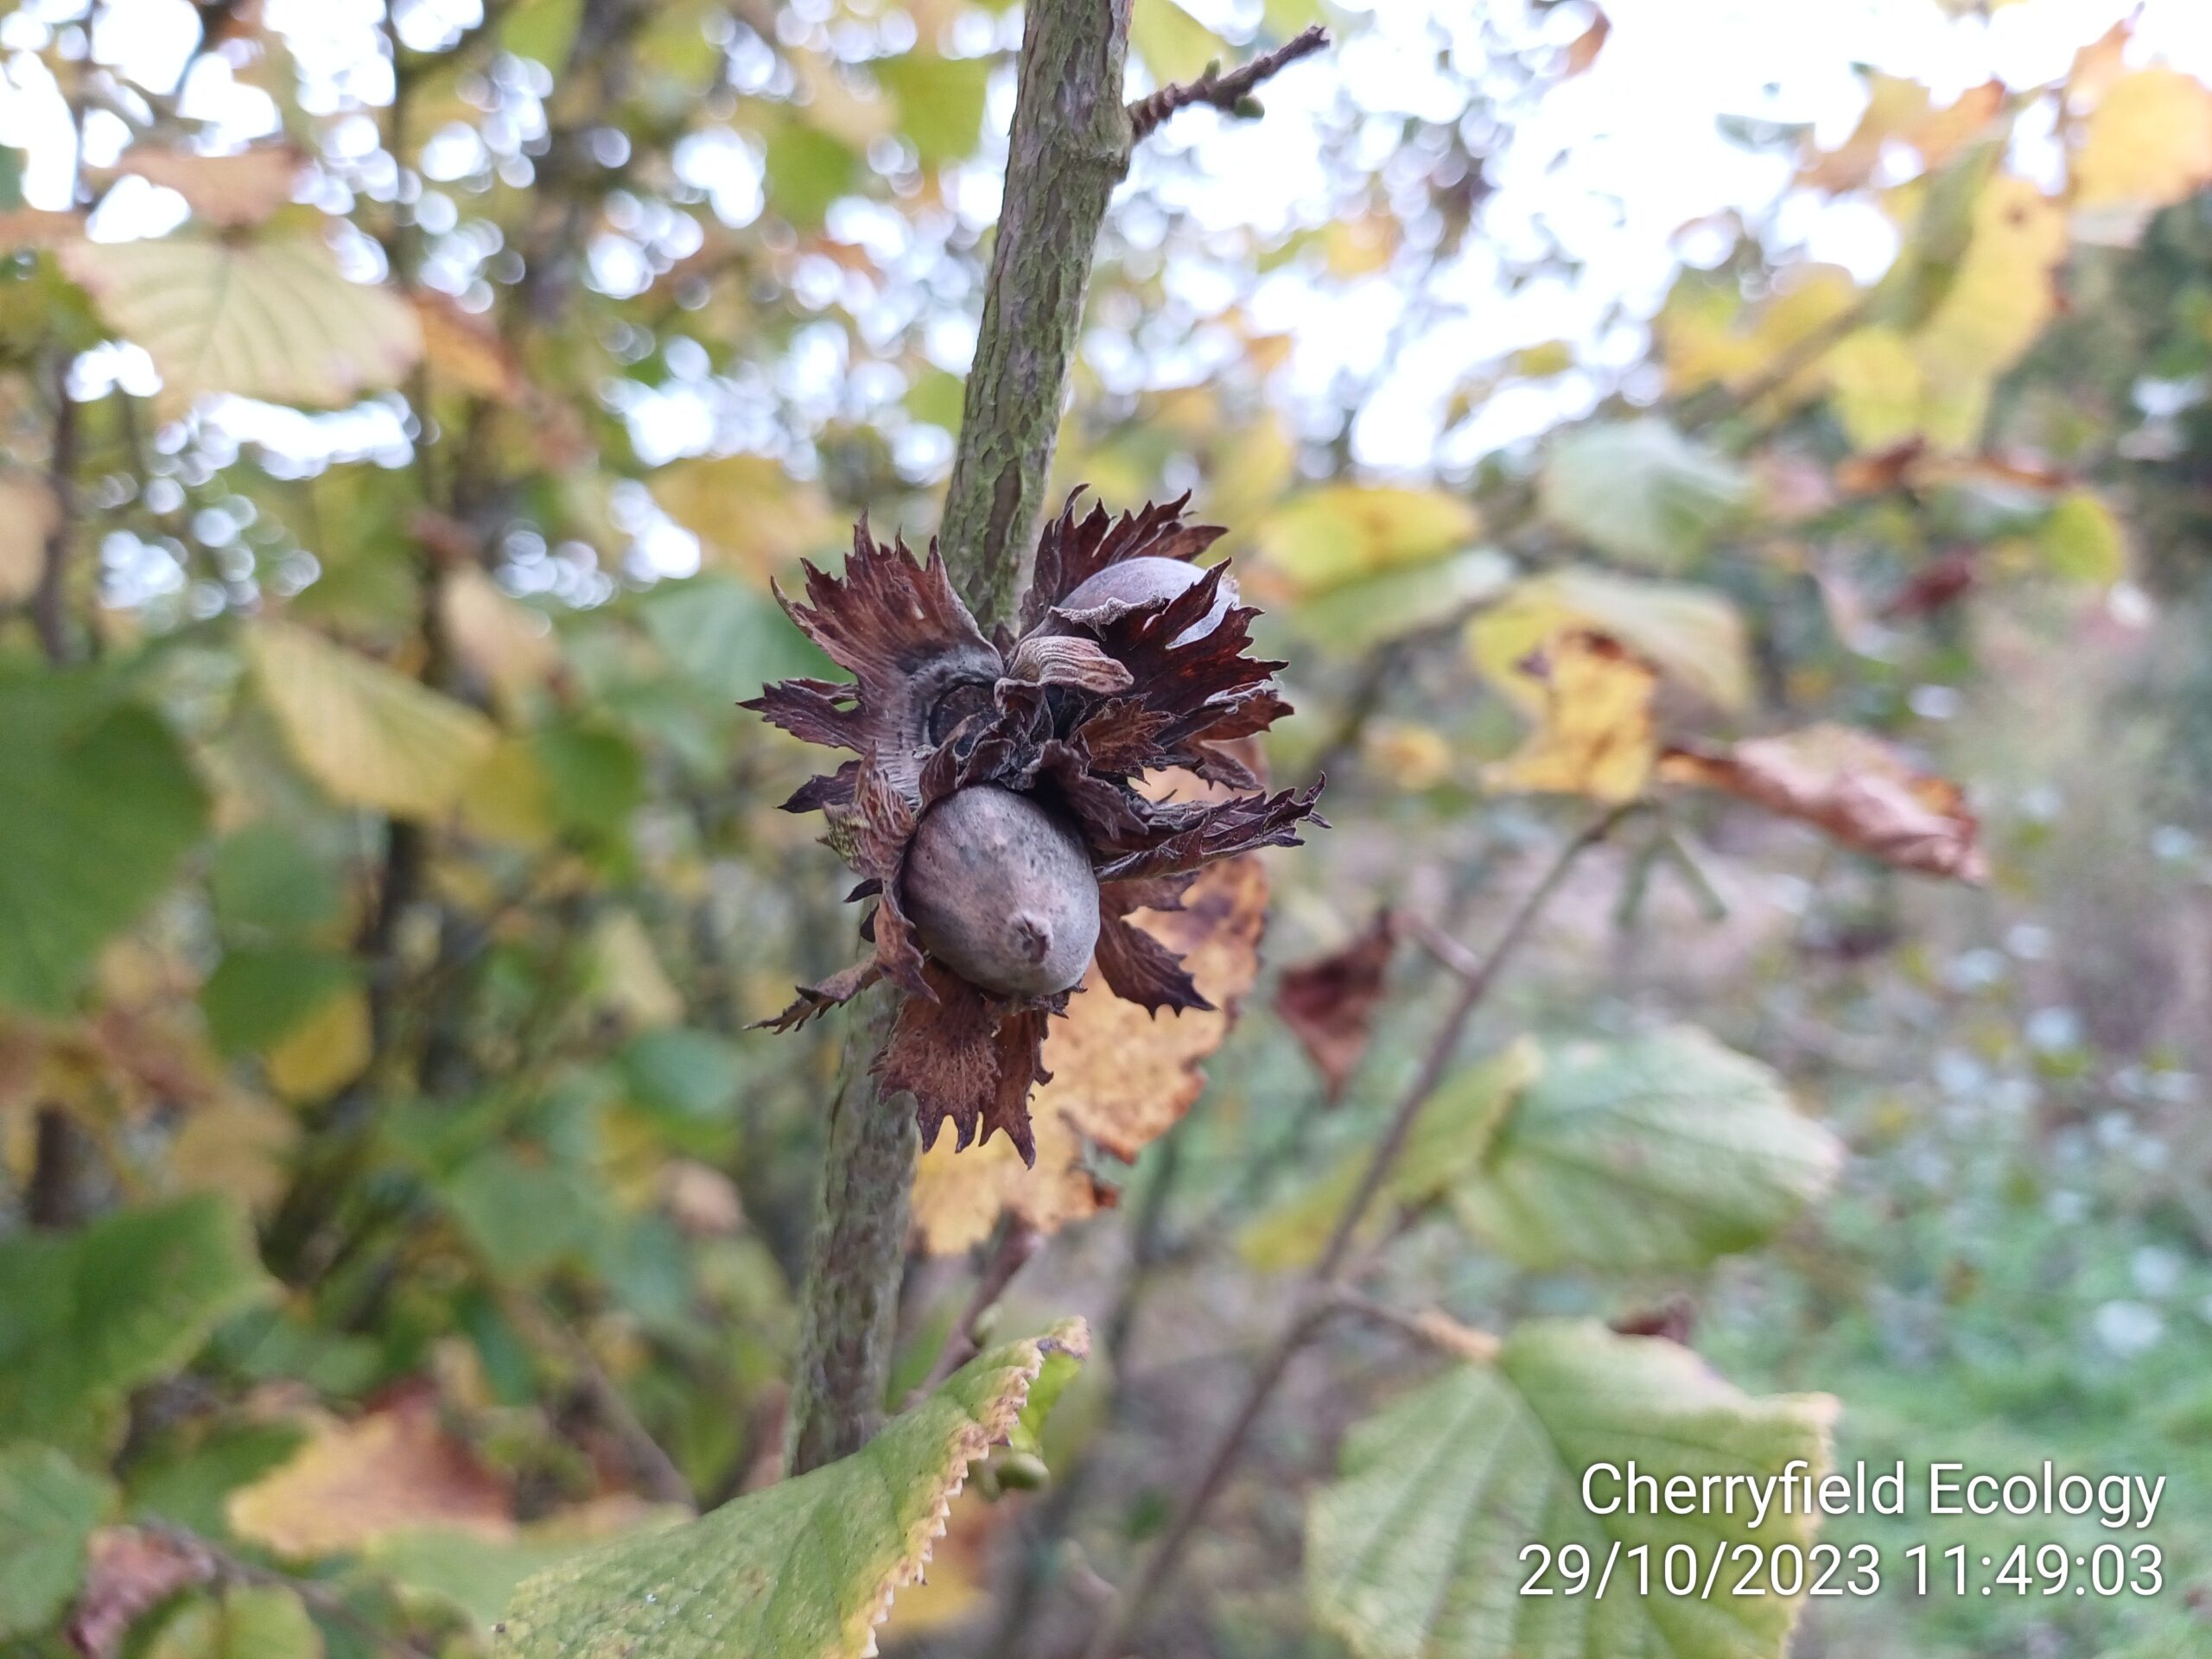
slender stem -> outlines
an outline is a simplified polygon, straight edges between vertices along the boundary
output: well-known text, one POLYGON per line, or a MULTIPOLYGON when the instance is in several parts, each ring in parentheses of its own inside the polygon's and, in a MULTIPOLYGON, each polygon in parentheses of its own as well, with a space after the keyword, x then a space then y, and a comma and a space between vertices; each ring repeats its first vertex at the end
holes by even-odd
POLYGON ((982 1349, 981 1326, 986 1315, 995 1307, 1011 1282, 1043 1245, 1043 1235, 1023 1217, 1010 1214, 1001 1219, 997 1237, 979 1274, 969 1300, 925 1379, 907 1399, 910 1405, 930 1395, 982 1349))
POLYGON ((1330 41, 1326 29, 1314 23, 1287 42, 1224 74, 1211 64, 1194 82, 1169 84, 1131 105, 1128 111, 1135 138, 1141 140, 1181 109, 1205 104, 1229 114, 1249 118, 1261 113, 1251 97, 1258 86, 1289 64, 1324 48, 1330 41))
MULTIPOLYGON (((1108 1392, 1091 1442, 1102 1446, 1124 1416, 1132 1391, 1135 1355, 1131 1341, 1138 1315, 1166 1250, 1165 1218, 1182 1169, 1182 1136, 1172 1131, 1157 1144, 1155 1169, 1143 1191, 1126 1268, 1103 1330, 1099 1351, 1112 1361, 1108 1392)), ((1021 1541, 1014 1581, 1004 1594, 995 1634, 981 1652, 995 1659, 1017 1659, 1032 1650, 1033 1612, 1054 1575, 1060 1541, 1071 1531, 1101 1461, 1094 1455, 1080 1459, 1066 1470, 1055 1469, 1043 1503, 1021 1541)))
POLYGON ((71 353, 60 353, 52 372, 54 404, 48 478, 54 504, 52 524, 46 539, 39 580, 30 601, 30 610, 41 645, 50 664, 59 666, 67 663, 72 656, 67 625, 67 566, 74 538, 76 512, 74 480, 79 413, 67 387, 71 353))
POLYGON ((888 987, 879 986, 857 1002, 849 1018, 841 1089, 830 1109, 821 1192, 810 1249, 786 1440, 788 1471, 798 1475, 855 1452, 882 1423, 906 1246, 910 1188, 919 1146, 912 1100, 879 1090, 868 1069, 895 1020, 897 1003, 888 987))
POLYGON ((607 1372, 582 1335, 540 1296, 518 1292, 505 1299, 506 1313, 534 1347, 550 1352, 574 1370, 599 1420, 620 1441, 647 1496, 656 1502, 692 1507, 696 1498, 689 1482, 637 1414, 618 1382, 607 1372))
POLYGON ((1036 0, 1027 14, 1004 191, 974 360, 965 387, 961 434, 938 536, 955 581, 984 629, 1011 614, 1027 560, 1030 533, 1042 510, 1091 264, 1109 200, 1127 170, 1134 135, 1121 99, 1131 0, 1036 0))
POLYGON ((1323 1251, 1294 1299, 1291 1317, 1254 1374, 1236 1411, 1173 1519, 1086 1649, 1088 1659, 1110 1659, 1123 1650, 1139 1615, 1173 1574, 1192 1534, 1241 1456, 1246 1441, 1294 1356, 1336 1305, 1354 1239, 1402 1153, 1421 1112, 1442 1081, 1457 1053, 1466 1027, 1505 967, 1584 854, 1607 838, 1633 805, 1612 809, 1572 837, 1516 911, 1484 958, 1461 975, 1459 991, 1370 1158, 1358 1185, 1339 1214, 1323 1251))

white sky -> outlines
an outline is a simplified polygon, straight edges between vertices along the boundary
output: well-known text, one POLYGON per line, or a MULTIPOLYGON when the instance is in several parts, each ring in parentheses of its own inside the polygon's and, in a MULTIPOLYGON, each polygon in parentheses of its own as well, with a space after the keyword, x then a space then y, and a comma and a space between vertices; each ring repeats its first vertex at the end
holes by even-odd
MULTIPOLYGON (((1471 374, 1514 349, 1559 338, 1576 341, 1601 372, 1633 364, 1643 347, 1642 327, 1684 258, 1700 257, 1697 223, 1732 210, 1807 251, 1872 277, 1892 255, 1892 235, 1871 202, 1829 204, 1791 188, 1789 161, 1732 144, 1717 125, 1723 116, 1812 125, 1822 143, 1842 139, 1864 108, 1863 63, 1920 79, 1945 98, 1994 75, 2018 87, 2057 79, 2077 48, 2133 8, 2133 0, 2021 0, 1988 18, 1952 18, 1933 0, 1609 0, 1614 31, 1592 70, 1548 92, 1515 132, 1471 251, 1430 281, 1424 316, 1368 401, 1353 434, 1356 459, 1385 473, 1467 462, 1585 409, 1608 386, 1585 373, 1507 389, 1440 448, 1440 412, 1471 374), (1541 248, 1545 227, 1581 262, 1573 278, 1537 280, 1509 296, 1497 284, 1500 255, 1541 248)), ((1171 137, 1193 164, 1141 156, 1137 176, 1203 226, 1275 232, 1330 217, 1319 154, 1339 91, 1387 125, 1394 113, 1452 119, 1459 95, 1434 66, 1440 39, 1473 38, 1478 7, 1449 0, 1382 0, 1334 53, 1294 67, 1268 88, 1263 123, 1221 123, 1204 111, 1179 117, 1171 137)), ((1284 391, 1294 404, 1320 397, 1344 376, 1371 377, 1414 287, 1396 267, 1334 293, 1289 274, 1264 282, 1251 307, 1258 321, 1297 337, 1284 391)), ((59 95, 31 51, 82 0, 25 0, 0 16, 0 139, 29 149, 25 194, 35 206, 60 207, 70 170, 59 95)), ((388 79, 370 45, 378 0, 267 0, 327 110, 388 97, 388 79)), ((167 89, 195 38, 188 0, 126 0, 92 48, 140 83, 167 89)), ((2212 0, 2142 0, 2135 48, 2212 79, 2212 0)), ((184 91, 188 112, 221 118, 238 143, 274 125, 267 99, 204 64, 184 91)), ((660 429, 667 449, 697 448, 685 435, 716 429, 702 393, 642 397, 632 419, 660 429)), ((103 218, 103 235, 166 230, 177 205, 135 183, 103 218)), ((474 16, 475 0, 416 0, 402 33, 434 43, 442 16, 474 16)), ((757 184, 735 148, 720 158, 741 216, 759 211, 757 184)), ((87 160, 109 161, 128 130, 111 115, 92 120, 87 160)), ((975 176, 957 196, 963 214, 985 219, 995 207, 995 180, 975 176)), ((1217 23, 1235 18, 1249 0, 1192 0, 1192 10, 1217 23)), ((2030 131, 2018 145, 2017 166, 2049 167, 2030 131)), ((1562 41, 1580 30, 1571 6, 1545 26, 1562 41)), ((1206 273, 1195 268, 1179 279, 1202 309, 1206 273)), ((289 416, 274 423, 300 443, 313 429, 289 416)), ((1002 75, 991 106, 1002 122, 1011 99, 1002 75)), ((813 372, 836 379, 844 365, 833 353, 813 372)), ((965 348, 957 325, 939 359, 965 348)))

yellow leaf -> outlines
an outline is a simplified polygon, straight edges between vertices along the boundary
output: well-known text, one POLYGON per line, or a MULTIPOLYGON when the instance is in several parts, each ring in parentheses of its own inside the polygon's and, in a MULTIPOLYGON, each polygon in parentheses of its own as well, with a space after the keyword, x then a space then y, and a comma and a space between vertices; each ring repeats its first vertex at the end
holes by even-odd
POLYGON ((649 483, 655 499, 670 517, 700 537, 710 560, 761 576, 776 573, 799 554, 820 549, 837 538, 839 524, 816 488, 789 477, 779 462, 766 456, 743 455, 680 461, 658 469, 649 483))
POLYGON ((1129 15, 1128 35, 1130 43, 1157 84, 1195 79, 1211 61, 1220 61, 1226 55, 1223 41, 1173 0, 1135 0, 1129 15))
POLYGON ((458 804, 464 830, 472 836, 533 852, 550 847, 558 834, 547 779, 527 739, 510 737, 502 739, 484 763, 471 773, 460 795, 458 804))
POLYGON ((608 912, 595 928, 592 940, 590 994, 596 1005, 621 1017, 633 1028, 657 1028, 681 1023, 684 1011, 683 995, 666 975, 644 924, 634 912, 625 909, 608 912))
POLYGON ((1583 567, 1570 567, 1516 584, 1503 601, 1478 613, 1468 624, 1465 642, 1474 666, 1529 715, 1541 715, 1548 703, 1541 688, 1518 672, 1516 664, 1564 629, 1580 626, 1617 639, 1662 675, 1726 709, 1742 709, 1751 699, 1751 672, 1745 627, 1735 608, 1718 593, 1691 586, 1638 579, 1583 567))
POLYGON ((1252 524, 1274 505, 1296 477, 1296 444, 1278 416, 1271 410, 1224 442, 1216 450, 1205 498, 1205 512, 1211 520, 1233 527, 1252 524))
POLYGON ((2180 201, 2212 180, 2212 91, 2194 78, 2168 67, 2153 67, 2121 77, 2112 86, 2088 118, 2072 168, 2075 203, 2084 207, 2123 204, 2146 208, 2161 207, 2180 201))
POLYGON ((959 1251, 988 1236, 1002 1211, 1012 1212, 1047 1234, 1110 1205, 1114 1195, 1090 1172, 1091 1146, 1127 1160, 1182 1118, 1205 1086, 1199 1065, 1224 1039, 1236 1005, 1256 977, 1268 882, 1260 861, 1248 855, 1209 866, 1190 890, 1181 912, 1135 912, 1130 920, 1185 958, 1184 964, 1216 1010, 1154 1014, 1106 993, 1093 969, 1063 1020, 1052 1020, 1042 1060, 1052 1080, 1039 1087, 1030 1104, 1038 1153, 1034 1169, 1028 1169, 1004 1135, 955 1155, 949 1135, 922 1156, 913 1191, 912 1220, 924 1248, 934 1255, 959 1251))
POLYGON ((264 1067, 270 1086, 289 1101, 310 1102, 326 1098, 357 1077, 369 1063, 373 1052, 370 1014, 366 995, 359 987, 349 987, 329 999, 265 1052, 264 1067))
POLYGON ((1834 410, 1854 448, 1863 453, 1884 451, 1911 438, 1922 429, 1925 387, 1920 363, 1909 340, 1894 328, 1877 326, 1856 330, 1827 352, 1822 367, 1828 381, 1834 410))
POLYGON ((472 564, 457 567, 444 575, 438 591, 439 614, 449 641, 462 661, 492 686, 504 706, 512 707, 526 692, 543 683, 559 665, 559 652, 547 618, 507 596, 480 568, 472 564))
POLYGON ((239 1537, 294 1560, 355 1552, 390 1535, 431 1526, 502 1541, 514 1535, 512 1498, 504 1483, 482 1466, 467 1447, 441 1427, 435 1401, 416 1396, 393 1408, 376 1411, 351 1422, 320 1418, 310 1437, 286 1463, 229 1497, 229 1524, 239 1537))
POLYGON ((1476 535, 1479 521, 1472 505, 1460 496, 1439 490, 1332 484, 1294 497, 1262 522, 1256 533, 1266 569, 1292 597, 1309 596, 1382 571, 1428 563, 1465 547, 1476 535))
POLYGON ((1642 793, 1657 759, 1657 744, 1650 707, 1657 683, 1657 674, 1610 637, 1582 628, 1562 631, 1516 667, 1534 685, 1544 703, 1538 727, 1514 755, 1484 769, 1484 781, 1491 789, 1506 791, 1576 794, 1609 804, 1626 803, 1642 793))
POLYGON ((1951 378, 1965 380, 2000 372, 2016 363, 2057 309, 2054 275, 2068 251, 2068 232, 2063 209, 2031 182, 2010 175, 1997 175, 1984 186, 1974 206, 1969 244, 1948 291, 1916 337, 1916 348, 1929 379, 1937 387, 1951 378))
POLYGON ((224 1192, 235 1197, 257 1213, 265 1212, 285 1192, 288 1181, 287 1160, 302 1135, 298 1120, 282 1105, 243 1090, 226 1089, 216 1100, 193 1108, 169 1148, 167 1166, 171 1178, 184 1190, 224 1192))
POLYGON ((1344 282, 1385 269, 1397 245, 1398 231, 1395 222, 1379 214, 1369 213, 1355 217, 1333 219, 1322 231, 1322 243, 1326 265, 1332 276, 1344 282))
POLYGON ((29 597, 38 587, 43 571, 47 540, 60 522, 59 504, 46 480, 27 471, 12 470, 0 474, 0 606, 19 603, 29 597))
POLYGON ((496 730, 482 715, 381 664, 293 625, 263 620, 248 633, 248 654, 264 698, 299 765, 336 799, 405 817, 432 817, 448 808, 494 743, 496 730))
POLYGON ((293 236, 239 243, 176 236, 135 242, 71 244, 60 253, 67 273, 87 290, 107 323, 149 353, 164 381, 159 407, 177 415, 202 393, 227 393, 312 407, 342 407, 366 391, 395 385, 418 359, 423 342, 416 313, 389 289, 352 283, 341 274, 329 249, 317 237, 293 236))
POLYGON ((1452 748, 1446 738, 1433 727, 1408 721, 1379 721, 1371 726, 1361 745, 1370 774, 1387 780, 1395 787, 1416 791, 1430 789, 1449 778, 1452 768, 1452 748))
POLYGON ((2056 575, 2082 583, 2107 586, 2126 575, 2126 543, 2120 524, 2110 508, 2093 493, 2080 490, 2066 496, 2053 509, 2035 538, 2045 565, 2056 575))
POLYGON ((195 216, 213 226, 232 229, 259 224, 291 201, 293 187, 303 165, 303 156, 288 144, 259 147, 226 156, 150 148, 142 144, 125 150, 118 168, 181 194, 195 216))

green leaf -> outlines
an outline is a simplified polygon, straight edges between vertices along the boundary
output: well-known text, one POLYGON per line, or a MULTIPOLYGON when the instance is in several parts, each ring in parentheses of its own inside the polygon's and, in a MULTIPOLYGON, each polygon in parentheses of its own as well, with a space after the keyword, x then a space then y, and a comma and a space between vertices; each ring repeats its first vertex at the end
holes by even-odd
POLYGON ((713 1033, 684 1027, 643 1033, 627 1044, 616 1059, 630 1101, 674 1125, 710 1124, 727 1120, 734 1104, 741 1081, 737 1049, 730 1042, 713 1033))
POLYGON ((1713 533, 1748 501, 1751 483, 1736 463, 1681 436, 1661 419, 1648 417, 1570 429, 1554 440, 1540 482, 1540 508, 1550 522, 1617 559, 1668 570, 1680 569, 1703 552, 1713 533))
POLYGON ((218 1598, 198 1596, 185 1602, 163 1623, 144 1650, 146 1659, 321 1659, 322 1639, 299 1594, 283 1585, 231 1586, 218 1598))
MULTIPOLYGON (((1389 1226, 1394 1212, 1440 1198, 1482 1159, 1506 1112, 1541 1068, 1536 1044, 1525 1037, 1487 1061, 1463 1067, 1446 1079, 1418 1115, 1407 1142, 1363 1225, 1362 1236, 1376 1237, 1389 1226)), ((1262 1211, 1240 1231, 1236 1247, 1248 1263, 1262 1270, 1279 1271, 1306 1266, 1318 1259, 1343 1210, 1357 1189, 1372 1152, 1364 1142, 1345 1154, 1324 1176, 1262 1211)))
POLYGON ((818 229, 831 203, 855 188, 860 175, 860 157, 843 142, 820 129, 789 119, 774 130, 767 140, 765 163, 767 202, 798 231, 818 229))
POLYGON ((2119 522, 2110 508, 2093 493, 2080 491, 2068 494, 2054 507, 2036 536, 2036 544, 2047 568, 2064 580, 2106 587, 2126 575, 2126 539, 2119 522))
POLYGON ((490 1634, 518 1585, 533 1574, 594 1548, 598 1540, 531 1536, 501 1540, 454 1529, 426 1529, 389 1535, 371 1543, 365 1554, 378 1573, 412 1591, 442 1600, 467 1616, 481 1635, 490 1634))
POLYGON ((496 729, 481 714, 382 664, 303 629, 264 620, 249 631, 246 648, 262 696, 276 718, 296 761, 334 799, 405 817, 434 817, 448 808, 495 742, 496 729))
POLYGON ((525 1161, 505 1147, 493 1147, 472 1159, 446 1185, 447 1201, 496 1274, 505 1281, 531 1280, 589 1247, 603 1219, 600 1194, 575 1172, 556 1165, 525 1161))
POLYGON ((232 948, 200 990, 200 1003, 217 1049, 227 1055, 264 1048, 291 1033, 334 996, 358 983, 360 976, 351 957, 296 944, 232 948))
POLYGON ((561 825, 595 837, 617 836, 645 798, 645 782, 642 760, 634 747, 617 733, 565 721, 546 727, 531 735, 532 755, 546 785, 549 807, 561 825))
POLYGON ((217 1324, 262 1295, 267 1287, 244 1216, 231 1201, 203 1193, 162 1205, 121 1211, 72 1233, 25 1233, 0 1242, 0 1435, 81 1440, 106 1408, 135 1388, 175 1371, 199 1351, 217 1324))
POLYGON ((1089 1345, 1083 1323, 1071 1319, 1042 1337, 1004 1344, 982 1354, 849 1459, 740 1498, 689 1525, 639 1539, 626 1539, 531 1577, 517 1592, 493 1651, 504 1659, 698 1659, 773 1655, 778 1659, 849 1659, 874 1649, 874 1631, 898 1592, 918 1577, 970 1465, 1009 1437, 1046 1360, 1057 1352, 1080 1358, 1089 1345))
POLYGON ((834 666, 793 625, 770 597, 732 579, 709 575, 662 585, 640 601, 639 612, 649 634, 677 671, 709 693, 735 702, 756 696, 766 682, 797 676, 835 675, 834 666))
POLYGON ((48 1013, 64 1009, 98 948, 111 935, 133 923, 167 887, 179 860, 202 833, 206 798, 175 737, 157 717, 142 707, 110 701, 92 680, 73 675, 0 682, 0 778, 6 779, 9 804, 0 814, 0 1001, 48 1013))
POLYGON ((502 12, 497 30, 500 47, 517 56, 530 59, 557 73, 566 68, 582 14, 583 0, 518 0, 502 12))
MULTIPOLYGON (((1554 1659, 1622 1659, 1630 1654, 1684 1659, 1781 1659, 1799 1604, 1777 1596, 1667 1595, 1662 1573, 1669 1548, 1683 1544, 1697 1554, 1700 1586, 1718 1548, 1810 1543, 1816 1527, 1801 1498, 1789 1516, 1770 1511, 1757 1530, 1743 1486, 1732 1516, 1716 1502, 1691 1515, 1592 1515, 1583 1504, 1584 1471, 1606 1462, 1657 1476, 1780 1475, 1795 1459, 1825 1466, 1834 1402, 1821 1396, 1749 1397, 1707 1369, 1692 1352, 1660 1338, 1620 1337, 1592 1322, 1541 1321, 1520 1326, 1505 1340, 1495 1365, 1460 1364, 1353 1430, 1345 1440, 1339 1478, 1313 1500, 1306 1530, 1306 1585, 1315 1615, 1364 1659, 1487 1659, 1526 1655, 1554 1659), (1549 1597, 1516 1593, 1541 1563, 1521 1553, 1531 1543, 1586 1549, 1592 1573, 1582 1595, 1565 1595, 1554 1567, 1549 1597), (1627 1550, 1648 1545, 1651 1593, 1641 1593, 1627 1550), (1595 1594, 1596 1580, 1616 1543, 1621 1549, 1605 1596, 1595 1594)), ((1618 1491, 1599 1479, 1592 1497, 1602 1504, 1618 1491)), ((1732 1585, 1745 1566, 1723 1567, 1723 1585, 1732 1585)))
POLYGON ((415 311, 392 291, 349 281, 320 237, 292 236, 249 241, 175 236, 124 243, 72 242, 60 256, 70 276, 86 289, 106 323, 147 351, 163 377, 159 407, 175 416, 202 393, 226 393, 310 407, 342 407, 370 391, 397 385, 421 356, 422 335, 415 311))
POLYGON ((916 52, 871 62, 868 67, 899 104, 899 131, 915 145, 923 167, 931 168, 968 157, 978 143, 991 65, 988 58, 945 59, 933 54, 916 52))
POLYGON ((1223 40, 1173 0, 1135 0, 1130 14, 1128 41, 1157 84, 1191 80, 1201 74, 1209 62, 1225 60, 1230 54, 1223 40))
POLYGON ((340 918, 345 893, 336 863, 316 849, 294 827, 270 818, 251 823, 223 838, 214 848, 209 874, 210 893, 218 921, 226 931, 246 930, 275 937, 293 938, 318 931, 340 918))
POLYGON ((1842 1147, 1826 1128, 1796 1111, 1776 1073, 1694 1028, 1679 1027, 1618 1043, 1576 1043, 1552 1052, 1499 1125, 1478 1166, 1455 1185, 1453 1205, 1462 1221, 1492 1247, 1529 1267, 1577 1263, 1623 1270, 1694 1265, 1760 1243, 1826 1192, 1841 1166, 1842 1147))
POLYGON ((1500 593, 1512 579, 1515 567, 1504 555, 1492 549, 1477 547, 1424 568, 1395 570, 1357 580, 1294 602, 1290 614, 1300 632, 1317 647, 1339 656, 1357 657, 1386 642, 1452 621, 1471 607, 1500 593))
POLYGON ((49 1624, 75 1596, 86 1568, 87 1539, 111 1505, 114 1491, 108 1481, 84 1471, 60 1452, 48 1446, 19 1445, 0 1451, 0 1638, 22 1637, 49 1624))

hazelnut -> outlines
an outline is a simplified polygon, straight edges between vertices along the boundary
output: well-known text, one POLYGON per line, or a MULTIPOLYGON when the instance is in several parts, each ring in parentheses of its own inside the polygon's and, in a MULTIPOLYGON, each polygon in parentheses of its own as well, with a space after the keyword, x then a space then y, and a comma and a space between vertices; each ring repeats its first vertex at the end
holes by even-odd
POLYGON ((1098 885, 1084 842, 1076 827, 1029 797, 994 785, 979 785, 951 793, 931 807, 917 824, 907 852, 901 889, 905 909, 925 949, 963 978, 982 989, 1003 995, 1051 995, 1079 984, 1093 955, 1100 927, 1098 885))
MULTIPOLYGON (((1173 599, 1203 580, 1210 568, 1165 556, 1145 555, 1120 561, 1102 569, 1067 594, 1056 608, 1071 613, 1115 601, 1135 607, 1173 599)), ((1171 644, 1184 645, 1211 632, 1240 596, 1233 577, 1224 573, 1208 614, 1180 632, 1171 644)))

